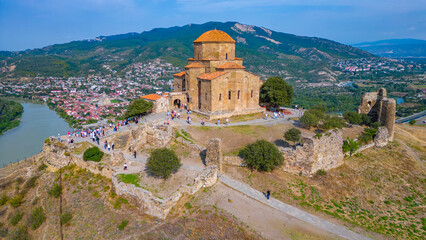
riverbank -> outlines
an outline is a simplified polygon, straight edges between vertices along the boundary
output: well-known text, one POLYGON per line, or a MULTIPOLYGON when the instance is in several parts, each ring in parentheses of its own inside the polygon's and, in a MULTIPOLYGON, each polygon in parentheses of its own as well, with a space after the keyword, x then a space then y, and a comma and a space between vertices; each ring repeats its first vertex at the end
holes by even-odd
POLYGON ((44 139, 50 136, 55 136, 59 133, 62 135, 66 135, 67 131, 70 129, 67 123, 56 114, 56 112, 51 110, 44 104, 22 103, 24 111, 20 120, 21 124, 17 127, 6 132, 2 135, 0 135, 0 168, 10 163, 19 161, 39 153, 43 144, 44 139))
POLYGON ((24 111, 23 107, 20 103, 13 101, 4 100, 0 99, 0 135, 1 135, 9 130, 10 130, 19 126, 21 122, 20 120, 24 111))

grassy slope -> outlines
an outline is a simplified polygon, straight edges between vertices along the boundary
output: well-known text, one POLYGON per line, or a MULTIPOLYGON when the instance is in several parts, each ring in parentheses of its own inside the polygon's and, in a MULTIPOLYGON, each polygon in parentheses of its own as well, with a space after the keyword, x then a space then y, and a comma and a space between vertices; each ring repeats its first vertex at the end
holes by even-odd
MULTIPOLYGON (((164 221, 159 220, 139 212, 129 201, 114 194, 111 190, 111 181, 101 176, 92 174, 76 167, 71 166, 63 169, 62 180, 62 213, 68 212, 72 214, 72 220, 61 228, 65 239, 123 239, 127 237, 136 239, 203 238, 208 238, 215 236, 231 239, 252 239, 258 237, 239 222, 225 213, 213 213, 214 209, 207 206, 203 206, 183 214, 176 214, 164 221), (123 230, 119 230, 118 226, 127 219, 128 223, 123 230)), ((24 192, 23 203, 17 207, 12 207, 9 201, 0 206, 0 238, 12 239, 12 235, 26 230, 33 239, 59 239, 60 235, 59 208, 59 199, 49 195, 48 191, 59 178, 59 173, 42 170, 38 170, 38 164, 33 163, 35 159, 39 159, 42 155, 38 155, 31 159, 0 169, 0 200, 3 194, 12 198, 24 192), (37 230, 32 230, 28 222, 29 214, 32 210, 39 206, 43 207, 46 219, 37 230), (23 212, 23 218, 15 225, 11 225, 10 217, 19 211, 23 212), (25 187, 29 176, 39 176, 33 187, 25 187)))
POLYGON ((265 173, 251 172, 244 168, 227 166, 226 172, 260 190, 272 189, 273 196, 285 202, 297 205, 321 216, 329 215, 340 221, 350 223, 368 230, 401 239, 421 239, 425 236, 426 222, 424 209, 425 203, 425 192, 424 183, 426 175, 424 169, 412 154, 412 151, 420 156, 423 162, 426 151, 425 144, 426 129, 418 127, 414 129, 407 126, 397 127, 396 141, 381 149, 370 149, 345 160, 345 164, 328 172, 326 176, 317 176, 311 179, 277 171, 273 173, 265 173), (411 131, 410 139, 405 139, 399 136, 411 131), (412 146, 410 150, 406 145, 412 146))

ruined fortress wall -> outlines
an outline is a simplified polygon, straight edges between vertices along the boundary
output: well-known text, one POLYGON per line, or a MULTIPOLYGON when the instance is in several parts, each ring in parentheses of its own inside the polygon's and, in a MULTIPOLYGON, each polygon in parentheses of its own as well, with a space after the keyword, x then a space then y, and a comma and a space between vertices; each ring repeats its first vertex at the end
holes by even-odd
POLYGON ((142 188, 134 186, 135 185, 122 183, 113 175, 112 179, 113 188, 117 195, 123 196, 127 198, 135 204, 138 209, 147 214, 163 219, 165 219, 172 208, 181 198, 185 194, 193 195, 194 194, 203 187, 209 187, 213 185, 217 182, 218 172, 217 167, 214 165, 204 169, 194 180, 193 184, 188 186, 181 186, 173 195, 166 199, 161 199, 156 197, 150 192, 142 188))
POLYGON ((218 168, 219 172, 222 172, 222 161, 223 159, 221 145, 221 140, 218 138, 213 138, 211 139, 210 139, 207 145, 206 152, 205 165, 208 166, 216 165, 218 168))
POLYGON ((394 136, 395 126, 396 103, 395 99, 394 99, 387 98, 382 100, 382 103, 381 114, 379 118, 380 119, 380 123, 388 129, 389 133, 389 140, 392 141, 394 136))
POLYGON ((344 156, 342 152, 342 146, 343 142, 341 130, 332 130, 323 134, 321 137, 317 138, 311 137, 302 139, 302 145, 296 146, 296 148, 289 147, 285 148, 281 147, 279 148, 284 158, 284 164, 281 169, 284 171, 302 175, 311 176, 320 169, 327 170, 337 167, 343 164, 344 156))

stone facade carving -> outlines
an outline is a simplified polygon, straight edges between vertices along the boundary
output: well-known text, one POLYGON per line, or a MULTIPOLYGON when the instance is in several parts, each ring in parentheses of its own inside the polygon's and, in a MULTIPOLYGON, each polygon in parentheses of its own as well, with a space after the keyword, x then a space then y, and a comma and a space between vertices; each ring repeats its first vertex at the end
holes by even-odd
POLYGON ((376 92, 369 92, 364 94, 361 100, 361 102, 358 108, 358 113, 364 114, 368 114, 373 120, 378 122, 382 125, 386 127, 389 133, 389 140, 392 141, 394 136, 395 120, 396 107, 396 103, 395 99, 387 98, 387 94, 386 89, 381 88, 376 92))
POLYGON ((199 38, 194 41, 194 58, 188 59, 188 64, 183 72, 174 74, 174 92, 170 94, 170 105, 177 107, 186 104, 190 109, 203 115, 209 119, 260 112, 265 110, 259 107, 259 91, 261 84, 259 76, 244 70, 243 59, 235 57, 235 42, 229 35, 222 31, 216 30, 212 30, 202 34, 199 38))
POLYGON ((142 188, 135 186, 131 184, 127 184, 118 181, 118 179, 114 176, 112 179, 113 188, 117 194, 125 197, 133 202, 138 209, 147 214, 163 219, 165 219, 173 206, 179 201, 181 197, 185 194, 193 195, 200 189, 203 187, 209 187, 213 185, 217 182, 218 172, 217 167, 213 165, 206 168, 195 178, 193 184, 188 186, 182 186, 173 194, 169 198, 163 199, 157 198, 150 192, 142 188))
POLYGON ((302 138, 302 144, 294 148, 290 147, 285 148, 281 147, 279 148, 282 153, 285 160, 282 169, 284 171, 302 175, 311 176, 319 170, 328 170, 342 165, 344 157, 342 150, 343 139, 342 138, 342 130, 332 130, 325 133, 319 138, 314 137, 302 138))
POLYGON ((223 156, 222 155, 221 144, 221 140, 218 138, 212 138, 214 139, 210 139, 207 145, 205 162, 206 166, 210 166, 215 165, 218 167, 219 172, 222 172, 222 160, 223 156))

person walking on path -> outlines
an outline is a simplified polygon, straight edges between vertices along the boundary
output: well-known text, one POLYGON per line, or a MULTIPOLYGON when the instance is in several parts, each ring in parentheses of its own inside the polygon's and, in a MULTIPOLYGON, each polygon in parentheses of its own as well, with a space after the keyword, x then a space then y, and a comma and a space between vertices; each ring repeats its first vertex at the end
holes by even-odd
POLYGON ((111 149, 114 150, 114 143, 111 144, 111 149))
POLYGON ((217 125, 221 124, 220 123, 220 119, 217 120, 217 125))
POLYGON ((127 170, 127 165, 128 164, 124 163, 124 170, 127 170))
POLYGON ((136 151, 136 149, 133 153, 134 155, 135 160, 136 158, 136 153, 137 155, 136 151))
POLYGON ((110 151, 111 147, 109 143, 107 146, 108 147, 108 151, 110 151))
POLYGON ((229 121, 229 120, 230 119, 226 118, 225 124, 228 125, 229 121))
POLYGON ((266 197, 269 201, 271 193, 270 190, 267 190, 267 191, 266 197))

